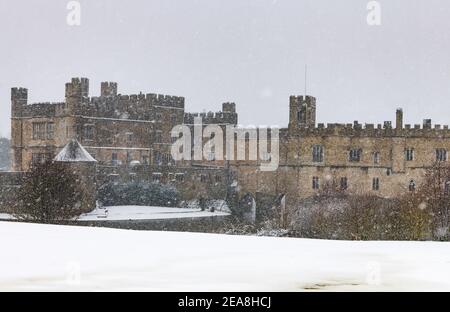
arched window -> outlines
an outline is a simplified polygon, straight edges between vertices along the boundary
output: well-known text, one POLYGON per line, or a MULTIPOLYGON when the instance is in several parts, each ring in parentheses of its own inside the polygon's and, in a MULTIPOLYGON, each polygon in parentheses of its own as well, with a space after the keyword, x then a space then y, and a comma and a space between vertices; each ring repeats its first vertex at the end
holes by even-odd
POLYGON ((444 191, 446 195, 449 195, 450 193, 450 180, 446 180, 446 182, 444 184, 444 191))
POLYGON ((409 190, 410 192, 414 192, 416 188, 416 184, 414 180, 411 180, 409 184, 409 190))
POLYGON ((374 152, 373 155, 373 163, 375 164, 379 164, 380 162, 380 153, 378 152, 374 152))

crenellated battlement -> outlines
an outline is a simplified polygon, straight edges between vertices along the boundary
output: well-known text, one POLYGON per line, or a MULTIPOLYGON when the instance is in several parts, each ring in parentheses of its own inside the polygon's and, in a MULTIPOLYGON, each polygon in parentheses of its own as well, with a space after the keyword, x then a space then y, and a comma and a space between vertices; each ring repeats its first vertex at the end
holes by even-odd
POLYGON ((46 116, 50 117, 60 115, 82 115, 100 117, 124 117, 128 116, 133 119, 148 119, 152 118, 154 108, 174 108, 184 110, 185 97, 149 93, 147 94, 142 93, 127 95, 117 94, 118 84, 115 82, 102 82, 100 96, 89 97, 89 79, 85 78, 72 78, 71 81, 65 84, 65 102, 57 102, 55 103, 47 102, 28 104, 28 89, 24 88, 11 88, 12 114, 13 117, 19 117, 46 116))
POLYGON ((450 130, 448 125, 443 126, 438 124, 432 126, 428 123, 423 125, 417 124, 413 125, 407 124, 402 128, 393 128, 391 122, 386 122, 383 124, 373 124, 367 123, 363 125, 356 121, 352 123, 345 124, 341 123, 327 123, 329 124, 319 123, 315 128, 300 128, 290 132, 291 135, 308 136, 338 136, 361 137, 441 137, 450 138, 450 130))
POLYGON ((184 113, 184 124, 194 124, 194 119, 201 116, 203 124, 229 124, 236 125, 238 121, 238 117, 235 111, 236 107, 235 103, 223 103, 222 107, 223 109, 222 111, 214 112, 211 111, 206 113, 184 113))

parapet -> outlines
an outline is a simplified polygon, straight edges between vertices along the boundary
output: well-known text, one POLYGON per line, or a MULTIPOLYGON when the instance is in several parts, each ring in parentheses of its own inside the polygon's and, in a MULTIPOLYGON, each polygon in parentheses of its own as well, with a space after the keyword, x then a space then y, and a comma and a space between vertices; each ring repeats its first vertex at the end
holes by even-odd
POLYGON ((80 98, 88 98, 89 94, 89 79, 87 78, 73 78, 72 77, 71 82, 66 83, 65 87, 66 87, 65 93, 66 97, 67 98, 71 97, 80 98))
POLYGON ((446 137, 450 137, 449 125, 441 125, 437 124, 433 127, 430 123, 426 123, 421 127, 420 123, 413 126, 407 123, 402 129, 393 128, 391 122, 386 122, 382 124, 375 125, 370 123, 362 125, 356 121, 352 124, 334 123, 325 124, 319 123, 317 127, 311 128, 299 128, 290 130, 291 135, 309 136, 334 136, 369 137, 446 137))
POLYGON ((227 102, 222 104, 222 112, 227 113, 236 113, 236 104, 232 102, 227 102))
POLYGON ((26 104, 28 97, 28 89, 26 88, 20 88, 14 87, 16 88, 11 88, 11 101, 15 101, 19 100, 21 101, 25 101, 25 105, 26 104))
POLYGON ((185 98, 183 97, 174 96, 158 94, 159 95, 150 93, 145 95, 146 100, 150 101, 151 105, 155 106, 159 106, 171 108, 177 108, 184 109, 185 105, 185 98))
POLYGON ((115 82, 101 82, 101 96, 117 96, 118 84, 115 82))
POLYGON ((220 111, 218 112, 210 112, 206 113, 185 113, 184 118, 184 123, 190 125, 194 124, 194 119, 201 116, 203 124, 216 124, 221 125, 225 124, 236 125, 238 121, 238 117, 237 113, 225 112, 220 111))

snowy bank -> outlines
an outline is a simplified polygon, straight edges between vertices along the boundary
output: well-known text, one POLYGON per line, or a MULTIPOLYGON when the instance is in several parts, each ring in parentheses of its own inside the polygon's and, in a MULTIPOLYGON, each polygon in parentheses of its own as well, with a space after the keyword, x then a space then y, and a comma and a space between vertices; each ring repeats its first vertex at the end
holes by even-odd
POLYGON ((36 290, 40 291, 59 290, 79 291, 83 290, 209 291, 393 291, 401 290, 420 291, 450 291, 450 243, 416 242, 360 242, 328 241, 282 238, 244 237, 206 234, 130 231, 100 228, 57 226, 4 222, 0 222, 0 232, 2 251, 0 263, 0 290, 36 290))
POLYGON ((78 219, 78 221, 111 221, 134 220, 148 220, 167 219, 190 218, 195 218, 219 216, 228 216, 228 213, 217 211, 213 212, 205 211, 201 211, 201 209, 175 208, 165 207, 139 206, 112 206, 110 207, 105 207, 101 209, 96 209, 89 213, 81 215, 78 219))

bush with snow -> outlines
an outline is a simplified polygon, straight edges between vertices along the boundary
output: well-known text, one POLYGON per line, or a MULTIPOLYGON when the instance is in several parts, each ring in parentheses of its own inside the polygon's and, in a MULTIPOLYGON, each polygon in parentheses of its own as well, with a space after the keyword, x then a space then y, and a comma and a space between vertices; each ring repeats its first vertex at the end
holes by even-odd
POLYGON ((100 203, 106 206, 119 206, 126 205, 149 206, 174 207, 178 206, 179 200, 179 194, 175 187, 168 185, 141 181, 137 182, 122 183, 124 184, 111 182, 100 187, 98 191, 98 199, 100 203))

